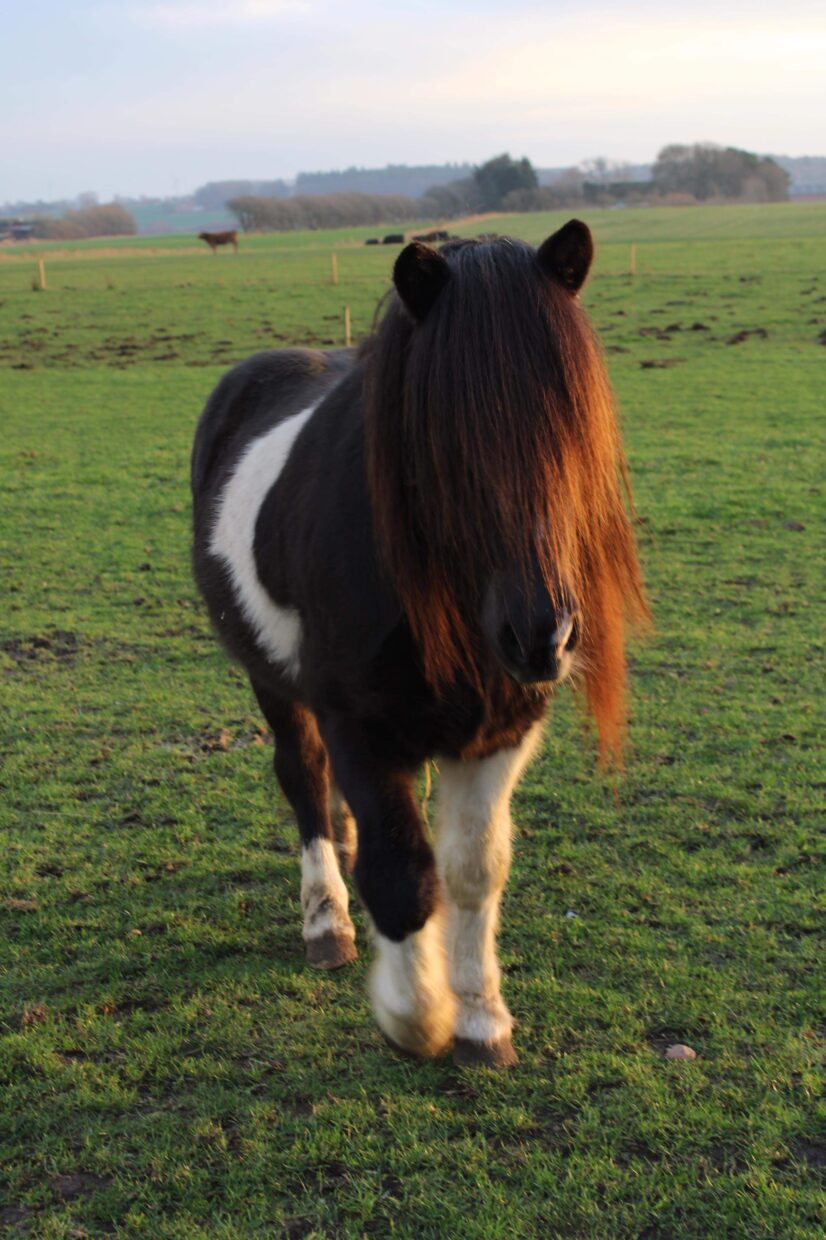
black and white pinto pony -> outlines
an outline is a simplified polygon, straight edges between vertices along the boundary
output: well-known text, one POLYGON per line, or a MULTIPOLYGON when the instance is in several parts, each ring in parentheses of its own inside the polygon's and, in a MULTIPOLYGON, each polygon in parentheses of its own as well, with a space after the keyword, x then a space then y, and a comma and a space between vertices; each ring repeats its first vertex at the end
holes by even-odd
POLYGON ((647 615, 632 530, 624 502, 622 449, 600 352, 577 297, 594 252, 587 226, 573 220, 536 249, 512 239, 451 242, 438 251, 420 243, 408 244, 395 262, 392 290, 376 330, 360 350, 284 349, 257 354, 228 373, 210 397, 197 427, 192 464, 195 574, 222 642, 244 666, 275 739, 275 774, 298 819, 302 845, 303 932, 309 964, 334 969, 357 957, 340 864, 355 859, 354 878, 375 930, 375 956, 370 987, 376 1018, 389 1042, 409 1053, 434 1056, 451 1046, 457 1063, 512 1064, 511 1017, 501 995, 495 944, 499 904, 511 857, 510 795, 536 748, 551 693, 573 671, 595 720, 604 757, 618 754, 623 733, 626 627, 647 615), (415 776, 431 757, 438 761, 437 821, 432 842, 416 800, 415 776))

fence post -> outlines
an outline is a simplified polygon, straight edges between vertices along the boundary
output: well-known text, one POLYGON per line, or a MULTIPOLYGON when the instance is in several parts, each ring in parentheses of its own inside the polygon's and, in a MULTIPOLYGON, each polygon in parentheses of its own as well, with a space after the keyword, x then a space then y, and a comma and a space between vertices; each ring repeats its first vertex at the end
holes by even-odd
POLYGON ((39 288, 45 291, 47 287, 44 261, 42 258, 38 260, 39 288))
POLYGON ((636 274, 636 244, 632 243, 630 247, 630 253, 629 274, 633 276, 636 274))
POLYGON ((346 305, 344 309, 344 324, 345 346, 350 347, 352 343, 351 330, 351 314, 349 305, 346 305))

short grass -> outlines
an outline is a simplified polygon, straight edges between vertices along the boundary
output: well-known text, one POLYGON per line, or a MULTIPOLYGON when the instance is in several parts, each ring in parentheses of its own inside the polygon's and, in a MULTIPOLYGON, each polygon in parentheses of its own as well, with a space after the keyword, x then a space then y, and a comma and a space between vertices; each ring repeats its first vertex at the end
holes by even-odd
MULTIPOLYGON (((188 239, 5 250, 0 266, 0 585, 5 603, 0 649, 2 695, 0 943, 0 1229, 41 1237, 513 1237, 812 1240, 823 1235, 823 699, 823 512, 820 494, 826 325, 826 208, 816 206, 595 213, 600 258, 587 293, 623 412, 657 632, 634 652, 633 748, 618 788, 595 775, 592 748, 567 692, 559 695, 543 751, 515 797, 516 855, 500 934, 506 996, 518 1019, 519 1068, 505 1075, 397 1060, 377 1035, 363 991, 368 950, 351 970, 327 977, 302 965, 295 828, 271 781, 269 742, 242 676, 217 650, 190 580, 187 470, 192 427, 207 393, 228 364, 256 349, 283 342, 340 343, 347 303, 357 336, 367 330, 394 252, 363 248, 364 231, 243 239, 240 255, 199 253, 188 239), (32 292, 33 253, 46 256, 48 291, 32 292), (664 1061, 670 1042, 694 1046, 695 1062, 664 1061), (338 252, 340 284, 330 284, 331 250, 338 252), (628 276, 629 244, 636 243, 637 276, 628 276)), ((560 220, 526 215, 505 225, 536 242, 560 220)))

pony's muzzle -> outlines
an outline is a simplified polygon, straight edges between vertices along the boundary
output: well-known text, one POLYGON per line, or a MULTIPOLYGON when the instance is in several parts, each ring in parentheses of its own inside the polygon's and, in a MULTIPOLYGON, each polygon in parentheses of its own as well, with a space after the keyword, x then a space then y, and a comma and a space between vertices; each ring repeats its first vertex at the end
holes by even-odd
POLYGON ((579 605, 567 582, 560 581, 551 590, 536 556, 525 574, 514 569, 500 571, 494 574, 485 592, 481 620, 482 632, 496 661, 509 677, 520 684, 552 683, 561 681, 571 672, 580 634, 579 605))
POLYGON ((508 620, 504 621, 497 632, 495 646, 497 657, 504 670, 516 681, 524 684, 561 681, 570 673, 573 655, 579 636, 576 612, 565 610, 559 616, 528 627, 521 626, 522 632, 508 620))

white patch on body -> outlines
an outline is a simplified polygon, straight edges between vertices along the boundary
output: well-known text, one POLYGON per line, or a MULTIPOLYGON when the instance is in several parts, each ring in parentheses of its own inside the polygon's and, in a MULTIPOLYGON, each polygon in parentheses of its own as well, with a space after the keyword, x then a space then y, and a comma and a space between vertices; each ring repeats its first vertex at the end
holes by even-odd
POLYGON ((348 892, 340 873, 335 847, 331 841, 323 837, 316 837, 310 845, 302 848, 301 902, 303 913, 303 937, 305 941, 319 939, 328 934, 355 939, 355 931, 348 913, 348 892))
POLYGON ((455 1017, 455 1000, 448 982, 442 914, 438 910, 421 930, 408 936, 400 943, 394 942, 375 932, 376 954, 369 985, 374 1011, 379 1025, 389 1039, 399 1047, 416 1055, 433 1056, 445 1049, 452 1039, 455 1017))
POLYGON ((283 665, 294 678, 299 670, 298 653, 302 635, 300 618, 297 609, 278 606, 262 586, 255 565, 254 542, 256 523, 264 500, 285 466, 296 439, 320 401, 287 419, 248 445, 222 491, 209 545, 210 554, 223 562, 229 573, 236 599, 259 644, 270 660, 283 665))
POLYGON ((437 809, 436 857, 446 904, 446 942, 452 987, 459 1002, 455 1028, 456 1037, 490 1045, 509 1038, 513 1021, 500 993, 501 976, 496 954, 496 936, 500 898, 510 869, 512 824, 510 814, 510 797, 519 777, 535 751, 542 731, 538 723, 517 748, 506 749, 482 760, 460 761, 441 759, 437 809))

